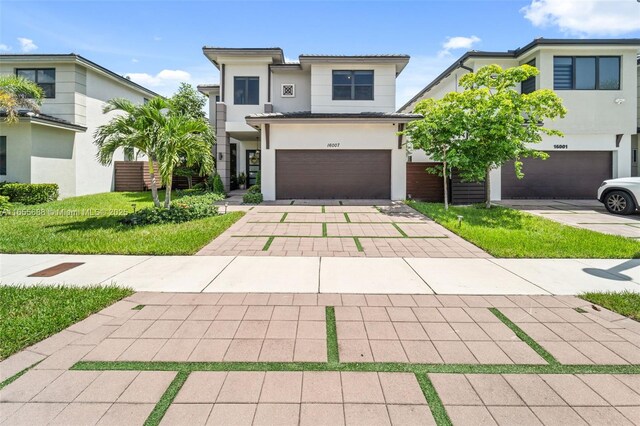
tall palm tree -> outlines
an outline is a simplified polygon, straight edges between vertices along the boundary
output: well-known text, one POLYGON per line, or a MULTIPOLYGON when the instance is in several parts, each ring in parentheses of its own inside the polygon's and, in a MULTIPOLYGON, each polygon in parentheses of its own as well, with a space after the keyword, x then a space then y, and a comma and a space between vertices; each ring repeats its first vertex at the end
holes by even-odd
POLYGON ((158 151, 160 146, 159 127, 156 117, 162 115, 161 111, 167 108, 167 101, 157 96, 144 105, 137 105, 126 99, 118 98, 109 100, 103 109, 104 114, 116 111, 119 113, 106 124, 98 127, 94 135, 94 143, 98 146, 97 160, 104 165, 110 165, 113 161, 113 156, 120 147, 129 152, 134 151, 136 156, 143 153, 146 157, 149 165, 149 175, 151 182, 151 189, 153 201, 156 207, 161 207, 158 195, 157 177, 155 168, 158 161, 158 151))
POLYGON ((23 108, 38 112, 44 95, 43 89, 33 82, 21 76, 9 75, 0 75, 0 110, 5 110, 7 115, 7 122, 14 123, 18 121, 18 117, 17 108, 23 108))

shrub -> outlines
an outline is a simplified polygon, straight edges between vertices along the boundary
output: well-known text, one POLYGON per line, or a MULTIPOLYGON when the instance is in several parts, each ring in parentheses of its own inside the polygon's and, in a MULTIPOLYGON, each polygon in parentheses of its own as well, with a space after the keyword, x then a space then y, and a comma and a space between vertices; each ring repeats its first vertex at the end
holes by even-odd
POLYGON ((256 184, 254 185, 260 186, 261 184, 261 173, 259 170, 256 175, 256 184))
POLYGON ((223 183, 221 178, 219 174, 216 173, 213 180, 213 192, 217 194, 225 194, 224 184, 223 183))
POLYGON ((12 207, 10 202, 9 201, 9 197, 5 196, 0 196, 0 216, 5 216, 10 214, 10 213, 9 209, 12 207))
POLYGON ((37 184, 15 183, 8 183, 0 186, 0 195, 8 197, 10 202, 30 205, 44 203, 57 200, 59 193, 59 188, 57 184, 37 184))
POLYGON ((212 204, 225 198, 219 194, 209 193, 204 194, 184 196, 173 201, 170 209, 152 207, 142 209, 134 213, 126 215, 121 221, 123 224, 132 226, 141 225, 172 223, 180 223, 217 215, 218 207, 212 204))
POLYGON ((261 188, 260 185, 256 184, 257 185, 252 185, 252 186, 248 188, 248 192, 251 193, 259 193, 261 192, 261 188))
POLYGON ((243 195, 243 203, 246 204, 258 204, 262 202, 263 200, 263 195, 259 192, 248 192, 243 195))

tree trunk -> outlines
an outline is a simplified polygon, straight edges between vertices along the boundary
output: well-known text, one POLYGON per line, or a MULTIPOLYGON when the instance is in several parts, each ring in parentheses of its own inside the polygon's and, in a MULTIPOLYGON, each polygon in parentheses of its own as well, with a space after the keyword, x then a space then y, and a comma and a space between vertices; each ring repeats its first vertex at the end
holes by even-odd
POLYGON ((486 196, 485 207, 488 209, 492 208, 491 207, 491 185, 490 176, 491 168, 489 165, 487 168, 487 173, 485 183, 485 190, 486 196))
POLYGON ((443 163, 443 169, 444 189, 444 203, 445 211, 447 211, 449 207, 448 196, 448 180, 447 165, 446 161, 444 162, 443 163))
POLYGON ((159 200, 158 193, 157 183, 155 173, 153 162, 150 156, 149 159, 149 175, 151 183, 151 189, 152 197, 155 207, 160 208, 161 204, 159 200))
POLYGON ((172 180, 172 176, 171 178, 170 176, 165 189, 165 195, 164 206, 167 210, 168 209, 170 208, 171 198, 172 180))
POLYGON ((191 175, 187 176, 187 181, 188 189, 192 189, 193 181, 193 179, 191 175))

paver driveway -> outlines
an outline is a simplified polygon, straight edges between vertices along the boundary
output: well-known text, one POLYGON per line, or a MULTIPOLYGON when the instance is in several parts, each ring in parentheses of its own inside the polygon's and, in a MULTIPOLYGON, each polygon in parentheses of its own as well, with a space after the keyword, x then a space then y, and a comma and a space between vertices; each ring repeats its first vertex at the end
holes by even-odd
POLYGON ((573 297, 318 294, 205 294, 138 293, 0 363, 0 425, 30 424, 91 425, 228 425, 374 425, 435 425, 513 424, 629 425, 640 422, 640 324, 573 297), (15 380, 11 377, 38 362, 15 380))
POLYGON ((257 206, 248 211, 246 215, 224 233, 202 249, 197 255, 291 256, 416 257, 491 257, 487 253, 402 203, 395 203, 385 206, 349 206, 331 205, 327 206, 287 205, 257 206))
POLYGON ((617 235, 640 240, 640 215, 636 214, 627 216, 615 215, 608 213, 602 203, 595 200, 505 200, 497 203, 510 207, 528 212, 563 224, 609 234, 617 235))

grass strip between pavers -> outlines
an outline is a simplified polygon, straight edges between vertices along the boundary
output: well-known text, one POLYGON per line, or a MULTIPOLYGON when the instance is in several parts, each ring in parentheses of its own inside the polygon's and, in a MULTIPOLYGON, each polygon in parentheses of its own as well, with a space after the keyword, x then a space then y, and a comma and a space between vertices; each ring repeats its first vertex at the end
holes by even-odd
POLYGON ((338 343, 336 322, 335 317, 335 310, 333 306, 327 306, 325 309, 326 323, 327 345, 327 358, 329 364, 339 364, 339 352, 338 343))
POLYGON ((416 379, 424 395, 435 421, 438 426, 452 426, 452 422, 447 413, 443 403, 427 374, 415 374, 416 379))
MULTIPOLYGON (((335 236, 321 235, 317 236, 311 235, 231 235, 230 238, 267 238, 272 236, 280 238, 352 238, 352 236, 335 236)), ((374 236, 360 235, 359 238, 384 239, 401 239, 405 238, 410 239, 447 239, 447 236, 421 236, 417 237, 411 236, 404 237, 402 236, 398 237, 394 236, 374 236)), ((323 222, 323 231, 326 226, 327 222, 323 222)), ((252 222, 255 223, 266 223, 264 222, 252 222)), ((293 222, 286 222, 289 223, 295 223, 293 222)), ((302 223, 308 223, 307 221, 302 223)), ((343 222, 339 222, 343 224, 343 222)))
POLYGON ((352 223, 349 216, 347 212, 344 212, 344 216, 347 223, 352 223))
POLYGON ((284 223, 286 219, 287 215, 288 217, 288 212, 284 212, 286 213, 283 213, 283 215, 280 220, 280 223, 284 223))
POLYGON ((4 382, 0 382, 0 390, 12 383, 34 367, 42 361, 39 361, 24 369, 3 381, 4 382))
POLYGON ((268 251, 268 250, 273 242, 275 238, 274 236, 270 236, 267 241, 264 246, 263 245, 262 251, 268 251))
POLYGON ((178 371, 176 376, 162 396, 146 420, 143 426, 154 426, 159 425, 164 416, 180 390, 186 381, 190 373, 189 371, 178 371))
POLYGON ((399 227, 397 223, 393 222, 392 224, 396 229, 402 236, 404 238, 408 238, 409 236, 399 227))
POLYGON ((327 238, 328 236, 327 227, 327 223, 322 223, 322 237, 327 238))
POLYGON ((186 372, 201 371, 323 371, 354 372, 406 372, 420 374, 434 373, 455 374, 640 374, 640 365, 625 364, 621 365, 606 365, 524 364, 416 364, 391 362, 387 363, 379 362, 344 363, 306 362, 173 362, 151 361, 79 361, 69 370, 80 371, 182 371, 186 372))
POLYGON ((531 337, 496 308, 489 308, 490 311, 504 324, 515 333, 517 337, 524 342, 547 362, 548 364, 553 365, 559 364, 556 358, 531 337))
POLYGON ((359 237, 353 237, 355 244, 359 252, 364 252, 363 247, 360 241, 359 237))
POLYGON ((324 205, 322 205, 321 208, 321 213, 326 213, 326 209, 324 205))

